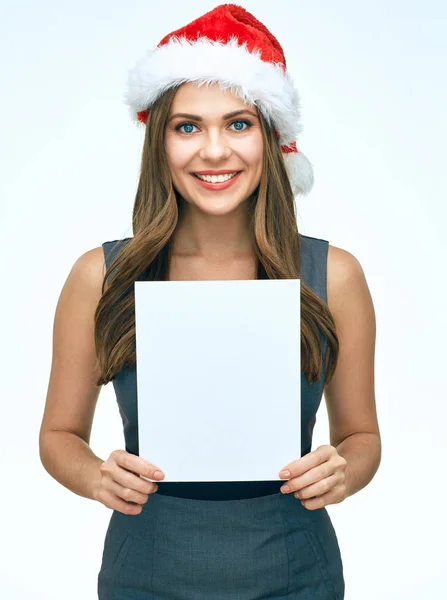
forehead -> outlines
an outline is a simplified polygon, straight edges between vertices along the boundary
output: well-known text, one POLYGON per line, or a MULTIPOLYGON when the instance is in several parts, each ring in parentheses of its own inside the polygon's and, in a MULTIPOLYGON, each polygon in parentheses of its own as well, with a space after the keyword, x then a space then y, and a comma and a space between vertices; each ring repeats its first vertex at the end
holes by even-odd
POLYGON ((250 110, 256 114, 255 106, 245 102, 229 89, 222 89, 220 83, 214 83, 207 85, 203 84, 199 87, 197 83, 188 82, 180 87, 177 91, 172 102, 170 112, 171 115, 176 112, 199 112, 204 116, 245 109, 250 110))

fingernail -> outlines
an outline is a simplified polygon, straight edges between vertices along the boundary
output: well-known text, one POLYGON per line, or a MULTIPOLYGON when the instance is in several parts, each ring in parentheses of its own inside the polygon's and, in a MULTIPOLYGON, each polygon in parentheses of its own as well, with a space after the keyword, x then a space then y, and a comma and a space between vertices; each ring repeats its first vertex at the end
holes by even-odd
POLYGON ((283 478, 281 477, 286 477, 290 476, 290 471, 286 470, 280 472, 280 477, 283 478))
POLYGON ((164 477, 164 473, 158 470, 154 473, 154 477, 162 478, 164 477))

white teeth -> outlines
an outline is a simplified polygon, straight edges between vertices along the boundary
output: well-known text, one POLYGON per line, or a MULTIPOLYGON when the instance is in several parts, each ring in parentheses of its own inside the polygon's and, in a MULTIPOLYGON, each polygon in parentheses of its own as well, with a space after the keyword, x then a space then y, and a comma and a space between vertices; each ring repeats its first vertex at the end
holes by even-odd
POLYGON ((226 175, 212 176, 206 176, 195 174, 200 179, 211 183, 215 183, 227 181, 236 175, 239 172, 234 172, 234 173, 226 175))

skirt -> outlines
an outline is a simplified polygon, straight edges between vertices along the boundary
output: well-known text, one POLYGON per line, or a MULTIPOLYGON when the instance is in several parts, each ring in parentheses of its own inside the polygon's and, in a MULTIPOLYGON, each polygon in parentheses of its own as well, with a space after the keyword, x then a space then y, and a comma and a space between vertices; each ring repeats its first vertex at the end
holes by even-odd
POLYGON ((233 500, 200 500, 161 495, 157 493, 150 494, 139 515, 125 515, 118 511, 113 511, 106 533, 101 566, 97 580, 98 600, 253 600, 286 598, 300 600, 343 600, 345 591, 342 560, 336 534, 326 508, 308 510, 291 494, 277 493, 253 498, 233 500))

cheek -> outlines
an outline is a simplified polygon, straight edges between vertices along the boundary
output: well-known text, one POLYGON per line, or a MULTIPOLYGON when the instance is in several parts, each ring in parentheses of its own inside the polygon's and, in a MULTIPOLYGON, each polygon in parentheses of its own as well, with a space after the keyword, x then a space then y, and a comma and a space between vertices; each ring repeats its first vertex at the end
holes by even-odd
POLYGON ((165 146, 168 162, 171 169, 176 170, 183 169, 188 163, 191 159, 192 154, 191 149, 188 145, 172 139, 168 137, 165 142, 165 146))
POLYGON ((239 147, 238 151, 246 163, 248 165, 254 168, 258 168, 263 159, 263 142, 261 134, 258 139, 258 137, 245 140, 239 147))

